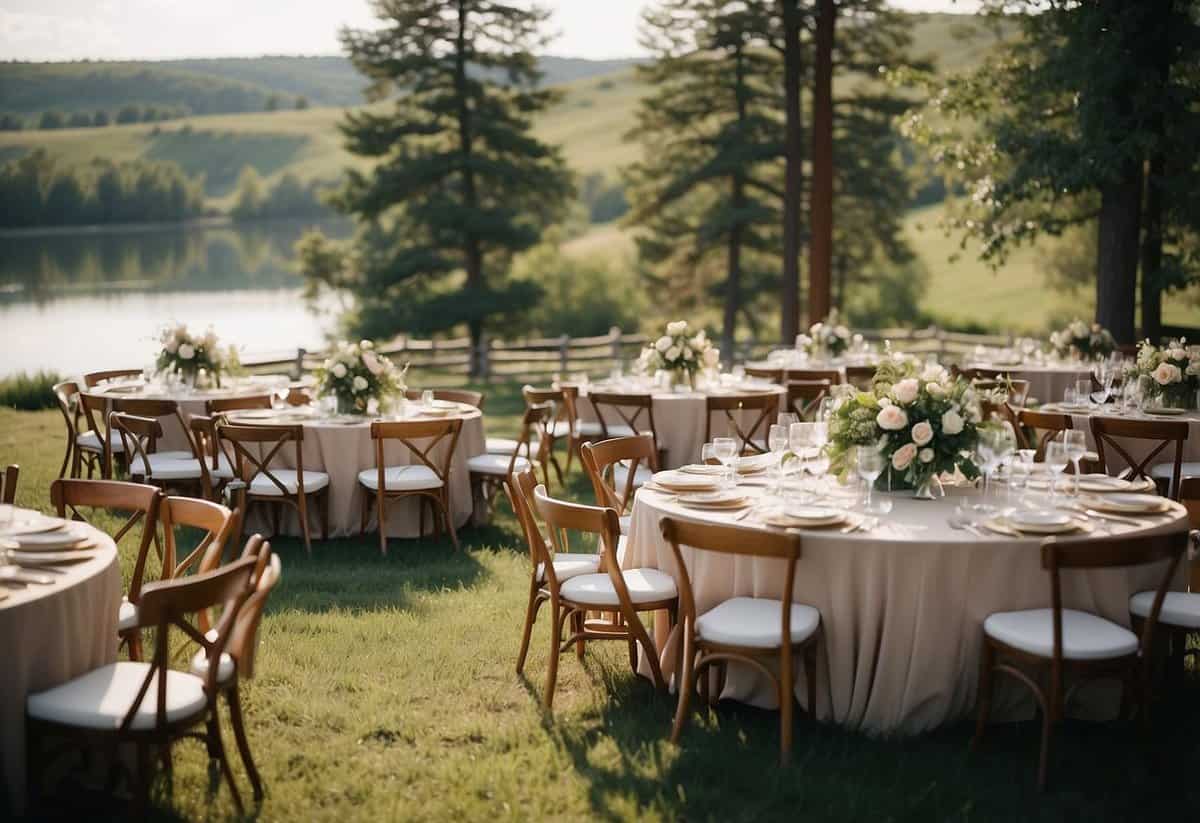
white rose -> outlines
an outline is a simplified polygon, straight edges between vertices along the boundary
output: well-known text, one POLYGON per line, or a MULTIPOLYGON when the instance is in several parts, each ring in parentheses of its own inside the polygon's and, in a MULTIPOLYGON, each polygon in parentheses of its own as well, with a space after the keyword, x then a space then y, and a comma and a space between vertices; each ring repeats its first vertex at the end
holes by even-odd
POLYGON ((908 416, 903 410, 896 406, 890 405, 881 409, 876 418, 876 423, 883 429, 889 431, 897 431, 903 429, 908 423, 908 416))
POLYGON ((1088 335, 1088 326, 1083 322, 1077 320, 1070 325, 1070 330, 1073 337, 1078 338, 1082 338, 1088 335))
POLYGON ((168 339, 164 345, 164 348, 168 353, 173 354, 178 350, 179 344, 177 340, 173 338, 168 339))
POLYGON ((373 348, 373 343, 369 340, 362 340, 359 345, 361 350, 369 350, 373 348))
POLYGON ((686 332, 688 324, 687 321, 681 321, 675 321, 668 324, 666 329, 667 335, 674 336, 682 335, 686 332))
POLYGON ((878 401, 878 405, 882 408, 892 406, 893 402, 890 398, 886 397, 881 397, 878 401))
POLYGON ((930 395, 930 396, 936 398, 941 398, 945 396, 946 392, 945 388, 939 383, 935 382, 927 383, 926 390, 930 395))
POLYGON ((922 448, 918 454, 918 459, 923 463, 930 463, 934 458, 935 454, 933 449, 929 448, 922 448))
POLYGON ((363 362, 367 369, 374 375, 379 375, 384 370, 384 366, 374 352, 369 349, 363 352, 362 357, 363 362))
POLYGON ((689 343, 694 349, 703 350, 706 345, 706 339, 705 332, 702 330, 690 339, 689 343))
POLYGON ((948 435, 956 435, 962 432, 964 425, 964 420, 955 410, 951 409, 942 415, 941 423, 942 431, 948 435))
POLYGON ((344 363, 338 362, 332 367, 331 372, 335 378, 340 379, 345 377, 347 373, 347 369, 344 363))
POLYGON ((898 471, 903 471, 908 467, 916 456, 917 452, 917 447, 912 443, 907 443, 902 446, 893 453, 892 460, 892 467, 898 471))
POLYGON ((180 345, 178 349, 179 357, 184 360, 190 360, 194 358, 196 352, 194 347, 190 344, 185 343, 180 345))
POLYGON ((915 401, 919 393, 919 385, 917 379, 909 378, 900 381, 893 386, 893 395, 898 403, 902 405, 907 405, 915 401))
POLYGON ((353 384, 353 391, 358 392, 365 390, 368 386, 368 381, 360 375, 354 377, 353 384))
POLYGON ((660 352, 664 352, 672 346, 672 339, 668 336, 662 336, 655 342, 655 348, 660 352))
POLYGON ((914 443, 918 446, 925 446, 932 440, 934 433, 932 427, 928 421, 920 421, 912 428, 912 438, 914 443))
POLYGON ((705 366, 711 368, 716 367, 719 362, 720 357, 720 353, 718 349, 710 347, 703 352, 703 361, 705 366))
POLYGON ((945 377, 945 370, 939 365, 935 363, 930 363, 925 366, 920 379, 927 383, 935 383, 941 380, 945 377))
POLYGON ((1167 353, 1169 359, 1176 360, 1184 360, 1187 356, 1186 352, 1180 348, 1172 348, 1167 353))
POLYGON ((670 346, 664 354, 664 358, 668 361, 676 360, 681 354, 680 348, 677 346, 670 346))
POLYGON ((1155 381, 1160 385, 1166 386, 1181 381, 1181 373, 1179 368, 1169 363, 1163 362, 1154 371, 1152 375, 1155 381))

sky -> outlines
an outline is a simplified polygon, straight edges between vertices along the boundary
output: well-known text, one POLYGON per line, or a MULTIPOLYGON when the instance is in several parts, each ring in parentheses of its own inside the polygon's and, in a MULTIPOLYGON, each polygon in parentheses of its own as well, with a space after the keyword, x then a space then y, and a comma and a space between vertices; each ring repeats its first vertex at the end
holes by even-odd
MULTIPOLYGON (((0 60, 159 59, 190 57, 253 56, 265 54, 334 54, 340 52, 336 36, 339 26, 369 27, 373 19, 368 0, 0 0, 0 60)), ((598 59, 638 56, 641 52, 637 43, 638 19, 646 0, 540 0, 554 11, 553 26, 560 34, 547 49, 550 54, 598 59)), ((893 5, 915 11, 972 11, 976 3, 970 0, 893 0, 893 5)))

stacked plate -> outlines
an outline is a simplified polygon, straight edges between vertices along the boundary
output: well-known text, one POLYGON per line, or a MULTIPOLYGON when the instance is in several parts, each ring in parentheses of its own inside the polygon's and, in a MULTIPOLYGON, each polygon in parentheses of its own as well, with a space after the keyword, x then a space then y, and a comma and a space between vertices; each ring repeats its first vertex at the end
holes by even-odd
POLYGON ((459 412, 459 404, 451 401, 437 400, 433 400, 429 406, 422 405, 418 407, 418 411, 422 416, 445 417, 459 412))
POLYGON ((47 516, 28 510, 18 509, 12 521, 0 528, 0 549, 5 549, 4 561, 17 565, 40 565, 76 562, 90 558, 91 554, 82 550, 93 548, 94 544, 90 530, 85 524, 47 516))
MULTIPOLYGON (((1127 492, 1152 491, 1155 487, 1153 481, 1144 478, 1134 481, 1102 474, 1086 474, 1078 476, 1080 491, 1103 494, 1127 492)), ((1075 486, 1075 478, 1071 475, 1065 475, 1058 478, 1055 486, 1060 490, 1073 490, 1075 486)), ((1049 489, 1049 482, 1045 479, 1036 479, 1029 481, 1029 487, 1036 489, 1049 489)))
POLYGON ((742 509, 749 505, 751 501, 749 496, 736 490, 722 490, 720 491, 694 492, 681 495, 678 499, 679 504, 689 507, 710 510, 725 510, 742 509))
POLYGON ((719 484, 719 477, 706 474, 692 474, 679 471, 664 471, 654 474, 652 480, 653 486, 663 490, 679 493, 686 493, 718 490, 719 484))
POLYGON ((847 521, 847 513, 842 510, 829 507, 812 506, 791 508, 777 511, 767 516, 764 520, 768 525, 780 528, 822 528, 840 525, 847 521))
POLYGON ((1185 409, 1169 407, 1147 407, 1142 409, 1145 414, 1155 416, 1179 416, 1185 414, 1185 409))
POLYGON ((1170 501, 1157 495, 1121 492, 1086 497, 1084 501, 1089 507, 1101 511, 1120 514, 1153 514, 1165 512, 1171 508, 1170 501))
POLYGON ((993 518, 985 523, 992 531, 1003 533, 1017 532, 1034 535, 1055 535, 1090 529, 1086 524, 1069 513, 1055 509, 1035 509, 1031 510, 1016 510, 1005 516, 993 518))

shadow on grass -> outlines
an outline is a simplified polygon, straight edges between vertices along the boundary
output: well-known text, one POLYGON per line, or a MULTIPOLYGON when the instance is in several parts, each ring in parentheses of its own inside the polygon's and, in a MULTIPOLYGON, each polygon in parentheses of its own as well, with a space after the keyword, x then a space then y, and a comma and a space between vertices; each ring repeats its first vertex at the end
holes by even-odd
MULTIPOLYGON (((724 702, 712 715, 694 712, 677 748, 668 741, 676 699, 657 692, 616 662, 584 667, 609 694, 598 710, 556 717, 543 709, 543 727, 588 785, 588 799, 597 820, 628 820, 631 805, 669 819, 940 820, 1127 821, 1157 819, 1195 819, 1200 807, 1200 789, 1194 772, 1200 763, 1200 713, 1196 712, 1197 689, 1157 707, 1157 718, 1145 734, 1136 723, 1066 723, 1055 736, 1050 791, 1041 794, 1034 783, 1040 731, 1036 722, 991 725, 979 753, 967 752, 973 726, 966 721, 916 738, 878 739, 830 726, 812 724, 798 708, 791 764, 779 766, 779 714, 724 702)), ((540 701, 541 685, 527 687, 532 699, 540 701)))

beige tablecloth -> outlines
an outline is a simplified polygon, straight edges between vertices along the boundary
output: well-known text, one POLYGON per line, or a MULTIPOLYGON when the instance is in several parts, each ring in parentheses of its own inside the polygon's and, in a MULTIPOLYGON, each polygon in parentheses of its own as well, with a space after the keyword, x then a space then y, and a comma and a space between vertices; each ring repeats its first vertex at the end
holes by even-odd
MULTIPOLYGON (((701 448, 705 441, 706 392, 700 391, 683 393, 636 387, 632 385, 613 386, 595 383, 591 390, 635 394, 652 392, 654 422, 660 450, 665 450, 664 468, 672 468, 699 461, 701 448)), ((786 389, 772 384, 757 382, 729 389, 725 394, 760 392, 773 392, 780 395, 780 412, 785 411, 786 389)), ((598 422, 595 407, 582 391, 577 404, 580 421, 598 422)), ((723 412, 714 412, 712 416, 712 436, 724 436, 732 433, 723 412)), ((759 410, 748 410, 735 413, 739 425, 747 432, 758 418, 759 410)), ((611 425, 624 423, 611 409, 605 411, 605 421, 611 425)), ((760 427, 754 434, 755 439, 766 443, 769 422, 760 427)), ((637 422, 639 426, 649 429, 649 422, 644 412, 637 422)))
MULTIPOLYGON (((823 720, 875 734, 916 734, 969 715, 974 709, 983 621, 992 612, 1044 607, 1050 604, 1049 576, 1041 567, 1038 540, 1000 536, 983 540, 950 528, 947 519, 962 491, 951 490, 945 500, 929 502, 898 498, 884 525, 865 533, 841 534, 834 530, 807 531, 797 572, 794 599, 820 610, 824 636, 818 655, 818 713, 823 720)), ((684 549, 699 615, 733 596, 781 597, 783 561, 729 556, 684 549)), ((1158 585, 1164 567, 1149 567, 1067 573, 1064 583, 1065 606, 1094 612, 1127 626, 1127 601, 1131 593, 1158 585)), ((642 490, 636 496, 624 567, 653 567, 675 574, 672 552, 659 533, 658 520, 665 515, 730 523, 733 515, 705 513, 683 507, 657 492, 642 490)), ((723 697, 773 709, 777 703, 770 682, 747 667, 731 665, 723 697)), ((997 684, 995 718, 1027 714, 1030 705, 1021 689, 997 684)), ((674 637, 668 642, 666 616, 658 615, 655 633, 665 672, 674 669, 674 637)), ((1116 706, 1111 690, 1098 692, 1080 691, 1089 714, 1113 712, 1116 706)), ((1181 506, 1177 515, 1160 519, 1154 530, 1171 531, 1187 528, 1181 506)), ((804 677, 796 677, 796 694, 804 706, 804 677)), ((765 528, 755 515, 739 524, 751 528, 765 528)))
MULTIPOLYGON (((1119 419, 1141 420, 1161 422, 1168 421, 1183 421, 1189 423, 1189 436, 1184 445, 1183 460, 1189 462, 1200 462, 1200 411, 1191 410, 1181 415, 1170 416, 1150 415, 1135 412, 1115 416, 1119 419)), ((1145 457, 1160 441, 1141 441, 1123 437, 1120 442, 1134 459, 1140 460, 1145 457)), ((1073 428, 1084 430, 1087 434, 1089 449, 1095 450, 1095 443, 1091 433, 1091 418, 1099 413, 1070 411, 1073 428)), ((1156 456, 1153 463, 1172 463, 1174 458, 1174 446, 1169 446, 1156 456)), ((1113 455, 1113 465, 1119 468, 1124 468, 1121 455, 1113 455)), ((1062 413, 1062 409, 1052 403, 1043 409, 1044 411, 1062 413)), ((1112 411, 1105 411, 1102 415, 1113 416, 1112 411)))
POLYGON ((1027 364, 1016 366, 1006 366, 982 362, 967 364, 973 368, 996 369, 1007 371, 1015 379, 1022 379, 1029 382, 1028 398, 1035 399, 1040 403, 1058 402, 1064 400, 1064 391, 1069 387, 1075 387, 1080 380, 1090 381, 1091 369, 1086 365, 1065 364, 1059 365, 1047 364, 1043 365, 1027 364))
POLYGON ((26 778, 25 704, 28 693, 44 690, 116 660, 118 644, 116 621, 121 592, 121 577, 116 548, 108 536, 96 531, 99 547, 88 561, 61 567, 66 572, 52 586, 30 586, 24 589, 4 589, 10 596, 0 602, 0 704, 0 765, 3 769, 3 796, 0 805, 18 815, 25 804, 26 778))
MULTIPOLYGON (((305 470, 330 474, 329 510, 331 538, 359 535, 362 500, 373 502, 373 493, 364 489, 358 481, 358 472, 376 467, 375 445, 370 436, 370 420, 347 424, 318 419, 304 423, 303 460, 305 470)), ((468 467, 468 459, 486 452, 486 442, 482 412, 471 408, 459 415, 463 424, 452 461, 449 475, 451 515, 457 529, 468 521, 473 511, 472 493, 468 467)), ((416 500, 388 502, 387 535, 395 537, 417 537, 419 530, 419 509, 416 500)), ((390 466, 408 465, 417 462, 401 443, 393 441, 385 443, 385 463, 390 466)), ((260 531, 270 533, 264 506, 254 506, 246 532, 260 531)), ((290 507, 282 507, 285 513, 281 526, 285 534, 300 535, 299 519, 290 507)), ((283 468, 295 468, 295 448, 289 444, 283 448, 273 465, 283 468)), ((320 539, 315 503, 310 509, 310 530, 314 539, 320 539)), ((430 455, 436 464, 440 461, 450 444, 443 440, 430 455)), ((372 504, 367 531, 375 531, 376 515, 372 504)), ((426 532, 433 527, 426 514, 426 532)), ((230 419, 236 422, 238 417, 231 414, 230 419)))

